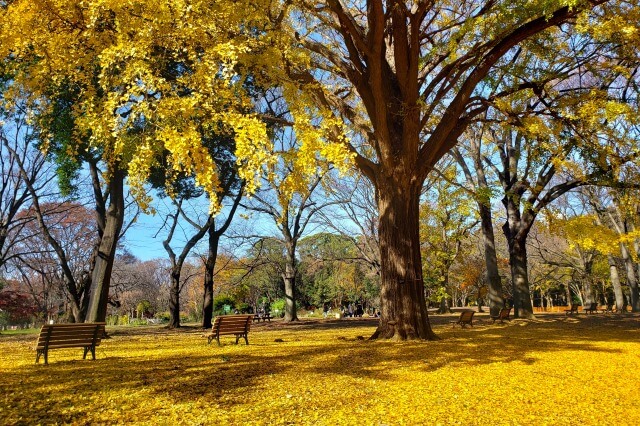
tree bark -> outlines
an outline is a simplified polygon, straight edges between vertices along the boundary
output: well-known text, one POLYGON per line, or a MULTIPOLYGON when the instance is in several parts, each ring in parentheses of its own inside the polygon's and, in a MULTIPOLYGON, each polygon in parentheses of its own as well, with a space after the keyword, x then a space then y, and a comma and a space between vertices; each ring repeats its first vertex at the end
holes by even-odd
POLYGON ((528 277, 528 266, 526 244, 526 238, 513 238, 508 240, 511 273, 513 289, 514 313, 514 317, 532 319, 534 318, 533 307, 531 301, 528 277))
POLYGON ((506 209, 507 215, 507 220, 503 226, 503 231, 507 241, 509 253, 510 268, 512 281, 512 291, 514 314, 514 318, 524 318, 533 319, 534 317, 529 286, 528 275, 528 265, 526 245, 527 238, 535 217, 528 210, 523 214, 520 213, 520 194, 523 192, 521 187, 515 187, 511 194, 507 193, 502 201, 506 209))
POLYGON ((379 177, 376 185, 378 206, 380 214, 379 229, 381 264, 381 314, 379 326, 371 338, 383 338, 399 340, 412 339, 422 339, 433 340, 437 339, 430 326, 424 293, 419 235, 419 205, 420 185, 407 182, 403 184, 379 177))
MULTIPOLYGON (((182 269, 188 255, 193 248, 203 237, 214 223, 214 218, 211 214, 204 225, 199 227, 196 233, 191 236, 177 257, 170 245, 172 239, 177 225, 179 215, 184 214, 181 209, 182 199, 176 205, 177 209, 176 214, 172 216, 173 222, 167 237, 162 243, 169 256, 171 264, 171 275, 169 307, 170 318, 168 328, 178 328, 181 326, 180 321, 180 297, 181 287, 180 282, 182 269)), ((199 225, 191 223, 195 226, 199 225)))
POLYGON ((124 172, 116 165, 109 175, 109 206, 106 212, 106 221, 104 227, 104 233, 101 240, 92 276, 92 286, 89 299, 86 322, 104 322, 106 318, 109 289, 112 269, 118 241, 124 220, 125 209, 124 204, 124 172))
POLYGON ((295 297, 296 295, 296 268, 295 249, 288 248, 284 274, 282 276, 285 288, 285 312, 284 321, 287 322, 298 321, 297 312, 297 306, 295 297))
POLYGON ((169 296, 169 308, 170 318, 168 328, 178 328, 181 326, 180 319, 180 282, 182 263, 174 265, 171 270, 171 278, 169 296))
POLYGON ((624 305, 624 294, 620 280, 618 269, 615 259, 610 253, 607 257, 609 266, 610 276, 611 282, 613 287, 616 305, 616 310, 618 313, 622 312, 624 305))
POLYGON ((593 260, 584 261, 584 275, 581 280, 584 293, 584 306, 587 306, 597 301, 594 292, 593 284, 592 282, 593 260))
POLYGON ((504 306, 503 290, 498 268, 497 257, 495 245, 495 238, 493 229, 492 216, 490 207, 483 202, 479 202, 478 207, 481 220, 481 227, 483 238, 487 283, 488 281, 488 291, 490 312, 491 316, 498 316, 500 311, 504 306))
POLYGON ((627 283, 629 287, 630 291, 630 298, 629 296, 632 312, 640 312, 640 304, 639 289, 638 278, 636 274, 635 267, 633 260, 626 246, 622 243, 620 243, 621 254, 625 265, 627 277, 627 283))
POLYGON ((219 235, 215 232, 215 228, 213 225, 209 228, 208 249, 207 258, 205 264, 204 284, 203 307, 203 317, 202 328, 212 328, 213 312, 214 307, 213 302, 214 272, 217 259, 217 254, 219 242, 219 235))
POLYGON ((220 239, 229 228, 244 192, 244 183, 241 183, 239 190, 235 197, 227 218, 219 229, 216 229, 215 220, 213 218, 208 229, 208 250, 207 259, 205 263, 203 306, 203 320, 202 324, 203 328, 211 328, 213 317, 213 298, 214 274, 219 244, 220 239))
POLYGON ((476 188, 476 197, 479 213, 481 220, 481 229, 483 237, 484 252, 486 269, 486 277, 488 285, 488 292, 490 312, 491 316, 498 316, 500 311, 504 306, 503 290, 498 268, 491 209, 491 201, 488 195, 489 191, 489 187, 482 161, 481 152, 482 140, 478 137, 473 137, 469 142, 469 152, 472 158, 476 176, 475 180, 468 166, 464 157, 458 148, 453 149, 453 154, 459 164, 462 168, 468 183, 473 184, 476 188))

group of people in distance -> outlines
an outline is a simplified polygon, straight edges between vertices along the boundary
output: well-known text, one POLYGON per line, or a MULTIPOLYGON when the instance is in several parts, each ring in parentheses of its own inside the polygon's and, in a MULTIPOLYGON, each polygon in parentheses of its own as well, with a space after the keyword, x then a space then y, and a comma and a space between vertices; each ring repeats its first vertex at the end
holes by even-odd
MULTIPOLYGON (((351 303, 351 302, 346 305, 342 305, 340 308, 340 313, 342 317, 362 317, 364 314, 364 310, 362 304, 358 303, 351 303)), ((323 317, 327 318, 331 310, 330 304, 325 303, 323 307, 323 317)), ((368 315, 376 317, 379 317, 379 311, 374 310, 368 315)))

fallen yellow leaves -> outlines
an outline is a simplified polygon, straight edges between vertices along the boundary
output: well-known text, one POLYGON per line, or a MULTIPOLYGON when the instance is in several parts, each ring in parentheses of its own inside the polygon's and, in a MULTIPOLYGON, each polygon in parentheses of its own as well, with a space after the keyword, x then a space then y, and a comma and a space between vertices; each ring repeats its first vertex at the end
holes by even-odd
POLYGON ((199 330, 170 331, 160 328, 110 328, 111 336, 97 350, 97 361, 82 361, 80 349, 51 351, 49 366, 34 365, 33 336, 0 336, 0 396, 0 424, 70 423, 201 424, 317 424, 321 425, 506 424, 640 424, 640 412, 629 384, 636 383, 640 356, 640 330, 638 318, 622 319, 598 317, 568 319, 550 315, 546 321, 518 322, 498 326, 485 324, 463 330, 435 326, 443 340, 436 342, 373 342, 357 339, 372 334, 375 324, 345 328, 346 320, 287 327, 276 324, 255 327, 250 334, 250 346, 234 345, 232 338, 223 339, 223 346, 207 345, 199 330))

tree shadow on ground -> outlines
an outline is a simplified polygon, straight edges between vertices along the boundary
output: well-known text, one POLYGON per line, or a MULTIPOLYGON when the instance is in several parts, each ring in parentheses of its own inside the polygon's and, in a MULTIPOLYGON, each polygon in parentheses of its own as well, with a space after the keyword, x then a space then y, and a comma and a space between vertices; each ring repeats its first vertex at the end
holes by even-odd
POLYGON ((140 331, 140 334, 116 332, 110 344, 129 346, 140 351, 134 356, 109 356, 99 350, 97 361, 56 361, 54 351, 48 367, 28 365, 10 372, 0 371, 0 389, 5 396, 5 405, 20 403, 11 397, 11 386, 19 386, 22 395, 42 403, 50 422, 72 423, 89 414, 74 402, 76 397, 105 390, 124 392, 129 389, 144 389, 146 393, 180 401, 195 397, 231 408, 236 404, 246 403, 245 391, 262 387, 265 377, 277 375, 294 378, 310 373, 331 379, 332 375, 393 381, 393 369, 410 366, 428 374, 448 366, 508 363, 535 364, 534 352, 590 351, 617 354, 620 350, 603 347, 598 343, 637 341, 640 334, 640 322, 633 316, 570 317, 541 315, 534 321, 517 320, 503 324, 478 321, 475 327, 462 329, 442 325, 435 330, 442 340, 435 342, 414 341, 406 342, 372 341, 358 339, 353 332, 358 327, 370 326, 372 331, 377 323, 369 321, 331 321, 264 328, 269 334, 260 335, 258 329, 250 337, 251 346, 208 345, 194 333, 200 329, 140 331), (309 330, 336 330, 335 340, 318 342, 309 337, 309 330), (190 341, 179 343, 194 351, 176 355, 169 352, 175 337, 181 334, 190 341), (272 339, 281 330, 286 341, 278 343, 272 339), (59 393, 56 398, 51 398, 51 392, 59 393))

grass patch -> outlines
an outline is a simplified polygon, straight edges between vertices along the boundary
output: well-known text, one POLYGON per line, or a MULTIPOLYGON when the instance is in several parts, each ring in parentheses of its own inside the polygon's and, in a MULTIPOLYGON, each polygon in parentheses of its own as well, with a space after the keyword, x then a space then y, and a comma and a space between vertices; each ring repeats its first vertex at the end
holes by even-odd
POLYGON ((437 342, 371 342, 360 337, 372 335, 376 322, 358 321, 316 321, 287 326, 278 321, 255 326, 249 336, 250 346, 234 345, 232 336, 221 339, 224 346, 208 345, 198 329, 171 331, 160 327, 108 328, 112 336, 97 349, 97 361, 82 360, 82 349, 56 350, 49 354, 49 366, 35 365, 34 336, 6 336, 0 339, 0 396, 0 424, 73 423, 200 424, 356 424, 371 425, 420 424, 609 424, 615 422, 640 425, 640 409, 633 396, 640 356, 640 330, 637 317, 595 316, 572 318, 548 315, 538 320, 491 325, 486 319, 470 329, 452 329, 446 316, 434 328, 442 340, 437 342))
POLYGON ((33 328, 29 328, 27 329, 5 330, 1 331, 0 334, 0 340, 4 336, 28 335, 37 334, 41 330, 33 328))

